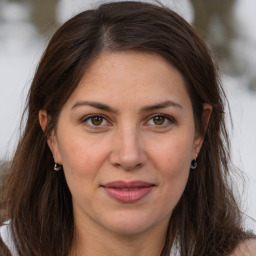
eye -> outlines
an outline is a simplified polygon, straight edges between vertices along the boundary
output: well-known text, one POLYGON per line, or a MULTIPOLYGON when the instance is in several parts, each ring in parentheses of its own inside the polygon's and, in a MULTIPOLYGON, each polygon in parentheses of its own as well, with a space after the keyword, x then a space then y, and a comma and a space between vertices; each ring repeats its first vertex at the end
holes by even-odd
POLYGON ((163 125, 165 123, 166 119, 166 117, 162 116, 156 116, 152 118, 153 123, 156 125, 163 125))
POLYGON ((176 124, 176 120, 170 116, 162 114, 158 114, 153 116, 147 121, 147 125, 153 126, 157 128, 165 128, 170 126, 174 124, 176 124))
POLYGON ((105 117, 100 115, 91 115, 86 117, 81 121, 85 124, 90 127, 94 128, 98 128, 106 126, 110 125, 109 124, 105 117))
POLYGON ((103 117, 99 116, 92 116, 94 117, 90 117, 90 119, 89 119, 92 125, 97 126, 101 125, 104 121, 103 117))

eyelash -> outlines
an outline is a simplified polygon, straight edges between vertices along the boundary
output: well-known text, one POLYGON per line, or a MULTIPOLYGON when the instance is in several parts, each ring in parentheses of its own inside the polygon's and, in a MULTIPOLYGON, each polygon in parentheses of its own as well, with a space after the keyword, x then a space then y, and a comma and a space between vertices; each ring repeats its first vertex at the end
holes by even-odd
MULTIPOLYGON (((168 128, 170 125, 177 124, 177 121, 172 117, 168 115, 164 114, 156 114, 152 115, 147 119, 146 124, 147 126, 151 126, 155 129, 168 128), (164 118, 164 124, 158 124, 160 125, 154 124, 149 124, 149 120, 150 122, 152 120, 154 123, 153 119, 158 117, 163 118, 164 118), (166 123, 167 121, 167 125, 166 123)), ((101 114, 93 114, 83 118, 81 122, 83 123, 90 128, 95 129, 101 129, 107 126, 111 126, 111 124, 108 120, 108 118, 101 114), (96 125, 92 124, 92 119, 95 118, 102 118, 103 122, 98 125, 96 125), (102 123, 105 123, 105 122, 107 123, 102 125, 102 123), (91 124, 88 123, 90 122, 91 124)))
POLYGON ((82 123, 83 123, 87 126, 94 129, 101 129, 102 127, 102 125, 101 124, 97 125, 93 125, 92 123, 92 119, 95 118, 102 118, 103 122, 105 122, 109 125, 106 126, 110 126, 110 123, 104 115, 98 114, 93 114, 88 116, 87 116, 82 119, 82 123), (90 124, 87 122, 91 122, 91 124, 90 124))
POLYGON ((147 123, 151 120, 152 120, 157 117, 165 118, 164 119, 164 123, 166 124, 159 124, 161 125, 153 124, 151 125, 155 128, 154 129, 168 128, 170 125, 177 124, 176 120, 172 117, 168 115, 164 114, 156 114, 152 116, 150 116, 150 117, 147 122, 147 123))

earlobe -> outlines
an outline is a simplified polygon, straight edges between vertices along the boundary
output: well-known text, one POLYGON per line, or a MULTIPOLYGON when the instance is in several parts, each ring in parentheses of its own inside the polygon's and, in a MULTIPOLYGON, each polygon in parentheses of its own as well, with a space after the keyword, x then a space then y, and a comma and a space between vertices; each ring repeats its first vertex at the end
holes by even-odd
POLYGON ((194 144, 194 149, 192 159, 193 160, 197 159, 197 157, 200 151, 203 141, 203 136, 196 135, 198 136, 195 137, 194 144))

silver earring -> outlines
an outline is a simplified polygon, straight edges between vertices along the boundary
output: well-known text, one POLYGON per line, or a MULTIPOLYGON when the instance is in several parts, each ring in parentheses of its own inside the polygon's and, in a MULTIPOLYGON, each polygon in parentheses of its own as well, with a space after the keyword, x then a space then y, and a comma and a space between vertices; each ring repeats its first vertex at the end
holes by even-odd
POLYGON ((191 161, 191 165, 190 168, 194 170, 195 169, 197 168, 197 161, 198 160, 194 159, 191 161))
POLYGON ((56 163, 54 165, 54 171, 60 171, 62 169, 62 165, 60 165, 56 163))
POLYGON ((191 162, 191 166, 189 167, 193 170, 197 168, 197 158, 198 154, 196 152, 196 155, 195 160, 194 158, 191 162))

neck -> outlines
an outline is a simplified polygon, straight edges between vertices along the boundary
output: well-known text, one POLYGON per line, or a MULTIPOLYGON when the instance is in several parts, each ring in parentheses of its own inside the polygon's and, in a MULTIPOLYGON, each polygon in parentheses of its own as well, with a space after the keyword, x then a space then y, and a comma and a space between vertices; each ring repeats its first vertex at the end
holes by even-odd
POLYGON ((164 241, 156 241, 155 238, 146 241, 141 239, 132 238, 126 238, 120 239, 120 237, 117 239, 109 239, 110 237, 102 239, 97 238, 92 242, 89 236, 87 240, 91 242, 84 241, 83 243, 77 239, 74 245, 72 256, 103 256, 101 255, 110 256, 120 256, 118 255, 127 256, 146 256, 144 255, 151 256, 160 256, 164 245, 164 241), (161 246, 156 246, 157 242, 161 242, 161 246))
POLYGON ((108 230, 100 230, 94 229, 87 227, 75 227, 75 234, 73 246, 71 256, 118 256, 120 255, 125 256, 146 256, 160 256, 165 243, 168 223, 163 223, 158 226, 152 229, 153 230, 148 230, 139 234, 133 235, 116 234, 108 230))

